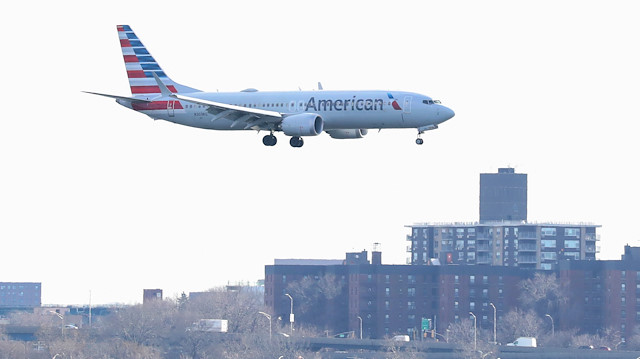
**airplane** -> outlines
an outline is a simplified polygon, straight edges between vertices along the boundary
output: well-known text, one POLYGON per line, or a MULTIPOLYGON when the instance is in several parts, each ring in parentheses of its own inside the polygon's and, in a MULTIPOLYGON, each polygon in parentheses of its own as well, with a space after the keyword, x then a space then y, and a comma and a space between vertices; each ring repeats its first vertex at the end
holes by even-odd
POLYGON ((273 146, 278 142, 274 132, 281 132, 290 137, 291 147, 302 147, 304 142, 302 137, 315 136, 325 132, 335 139, 362 139, 370 129, 413 128, 418 130, 417 145, 423 144, 422 134, 426 131, 437 129, 439 124, 453 117, 455 112, 430 97, 415 93, 399 91, 331 91, 322 89, 320 82, 318 91, 260 92, 252 88, 237 92, 205 92, 177 83, 168 77, 140 40, 128 25, 116 25, 132 95, 128 97, 85 91, 87 93, 114 98, 119 104, 153 118, 202 129, 223 130, 252 130, 270 132, 262 138, 264 146, 273 146))

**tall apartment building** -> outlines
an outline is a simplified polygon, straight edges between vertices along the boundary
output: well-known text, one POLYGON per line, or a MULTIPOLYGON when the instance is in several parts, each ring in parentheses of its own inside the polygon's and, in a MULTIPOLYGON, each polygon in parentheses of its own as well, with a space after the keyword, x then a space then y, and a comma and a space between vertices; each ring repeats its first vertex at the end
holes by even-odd
POLYGON ((600 239, 596 229, 601 225, 562 223, 524 223, 516 221, 504 221, 488 223, 430 223, 409 225, 412 233, 405 238, 410 244, 407 249, 411 256, 407 264, 420 265, 428 265, 436 259, 442 264, 507 266, 533 269, 552 270, 556 268, 559 261, 566 259, 575 260, 595 260, 599 250, 596 244, 600 239))
POLYGON ((513 168, 500 168, 497 173, 488 173, 480 174, 480 221, 472 223, 429 223, 410 225, 411 233, 406 239, 411 243, 406 247, 411 256, 406 263, 417 265, 428 264, 435 260, 442 264, 454 264, 507 266, 533 269, 552 270, 556 268, 558 262, 565 259, 576 260, 595 260, 598 249, 596 242, 600 240, 596 230, 600 225, 584 223, 527 223, 527 174, 517 174, 513 168))
POLYGON ((480 223, 495 221, 527 221, 527 174, 516 174, 514 168, 499 168, 498 173, 490 173, 480 174, 480 223))

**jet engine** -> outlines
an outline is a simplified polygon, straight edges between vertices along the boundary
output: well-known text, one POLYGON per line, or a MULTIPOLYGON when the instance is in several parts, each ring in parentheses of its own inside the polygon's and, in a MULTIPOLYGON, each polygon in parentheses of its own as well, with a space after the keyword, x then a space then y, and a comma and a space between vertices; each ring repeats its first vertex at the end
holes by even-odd
POLYGON ((283 119, 281 125, 282 131, 289 136, 316 136, 323 132, 324 122, 320 115, 313 113, 303 113, 301 114, 292 115, 283 119))
POLYGON ((332 130, 326 131, 332 138, 337 139, 353 139, 362 138, 368 133, 368 129, 339 129, 337 130, 332 130))

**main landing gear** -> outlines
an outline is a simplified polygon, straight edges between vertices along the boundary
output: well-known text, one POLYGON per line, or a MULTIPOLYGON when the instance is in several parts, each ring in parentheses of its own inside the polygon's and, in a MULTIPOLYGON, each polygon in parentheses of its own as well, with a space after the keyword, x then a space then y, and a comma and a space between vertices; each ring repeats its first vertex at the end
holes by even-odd
POLYGON ((298 148, 303 146, 304 142, 302 138, 300 137, 295 136, 290 139, 290 145, 293 147, 298 148))
POLYGON ((266 146, 273 146, 277 143, 277 139, 272 133, 263 137, 263 144, 266 146))
POLYGON ((424 141, 422 140, 424 139, 418 138, 416 140, 416 144, 418 145, 422 145, 424 141))
MULTIPOLYGON (((263 144, 266 146, 272 146, 276 145, 277 141, 277 138, 272 133, 263 137, 263 144)), ((300 137, 295 136, 290 138, 290 145, 295 148, 298 148, 303 146, 304 142, 302 138, 300 137)))

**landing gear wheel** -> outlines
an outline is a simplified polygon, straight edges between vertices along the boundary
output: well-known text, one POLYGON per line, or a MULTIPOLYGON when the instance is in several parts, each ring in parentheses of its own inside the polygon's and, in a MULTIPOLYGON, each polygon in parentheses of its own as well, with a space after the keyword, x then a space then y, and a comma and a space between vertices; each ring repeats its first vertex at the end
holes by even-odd
POLYGON ((418 145, 422 145, 424 141, 422 140, 424 139, 418 138, 416 140, 416 144, 418 145))
POLYGON ((273 146, 277 143, 277 139, 274 135, 270 134, 263 137, 263 144, 266 146, 273 146))
POLYGON ((302 147, 304 143, 303 139, 300 137, 292 137, 290 140, 290 145, 297 148, 302 147))

